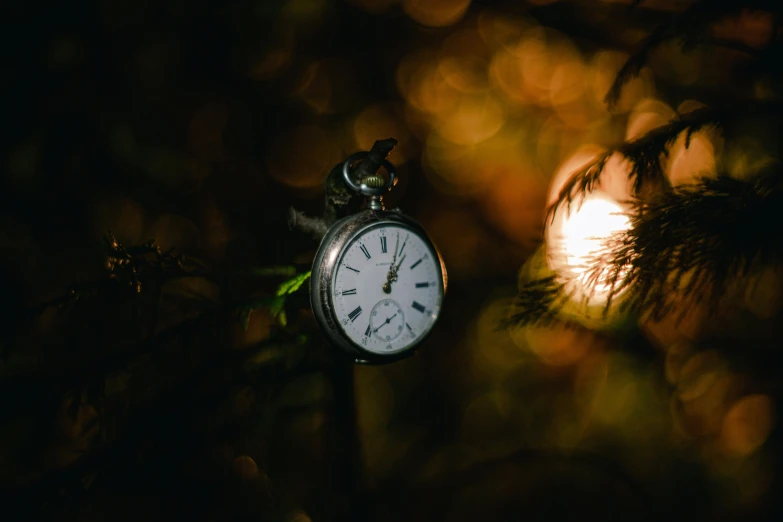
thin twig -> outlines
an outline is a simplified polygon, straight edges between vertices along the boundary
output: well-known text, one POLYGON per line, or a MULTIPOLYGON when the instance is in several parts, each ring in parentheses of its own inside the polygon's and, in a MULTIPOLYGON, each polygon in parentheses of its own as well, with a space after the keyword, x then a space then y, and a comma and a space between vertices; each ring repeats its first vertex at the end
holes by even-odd
POLYGON ((566 210, 570 210, 571 206, 576 198, 591 192, 600 184, 603 171, 611 156, 617 153, 631 162, 631 169, 628 175, 632 181, 632 198, 639 197, 648 186, 668 188, 669 183, 664 173, 661 161, 668 153, 668 148, 682 132, 687 132, 686 146, 688 146, 692 134, 704 127, 721 125, 725 118, 712 109, 702 108, 684 114, 667 124, 654 129, 639 138, 616 146, 599 155, 596 159, 571 175, 561 189, 556 200, 547 210, 548 219, 552 221, 561 205, 566 204, 566 210))

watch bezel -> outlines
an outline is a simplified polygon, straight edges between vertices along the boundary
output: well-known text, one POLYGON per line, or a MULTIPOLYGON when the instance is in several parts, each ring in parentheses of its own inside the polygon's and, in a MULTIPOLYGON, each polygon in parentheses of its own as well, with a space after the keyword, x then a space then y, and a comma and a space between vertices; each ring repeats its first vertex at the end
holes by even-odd
POLYGON ((432 332, 441 312, 447 288, 447 273, 443 259, 436 245, 418 222, 396 210, 365 210, 340 220, 333 225, 322 239, 313 262, 310 286, 310 299, 315 318, 330 343, 352 357, 356 363, 375 364, 392 362, 413 355, 432 332), (436 267, 443 284, 443 292, 437 304, 437 317, 427 331, 423 332, 411 346, 401 352, 386 355, 367 350, 349 338, 342 328, 334 307, 333 298, 334 271, 344 250, 357 235, 370 228, 376 228, 385 224, 401 226, 410 230, 420 236, 433 255, 433 259, 437 259, 436 267))

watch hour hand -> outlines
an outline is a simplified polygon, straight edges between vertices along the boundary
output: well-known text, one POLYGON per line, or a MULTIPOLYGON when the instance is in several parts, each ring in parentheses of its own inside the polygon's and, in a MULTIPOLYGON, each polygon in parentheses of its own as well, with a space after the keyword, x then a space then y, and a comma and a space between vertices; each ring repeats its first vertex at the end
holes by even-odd
POLYGON ((387 280, 382 286, 383 292, 388 294, 391 293, 392 287, 392 283, 397 280, 397 269, 395 264, 398 251, 399 247, 399 231, 397 235, 394 254, 393 255, 393 259, 390 265, 389 269, 387 273, 387 280))

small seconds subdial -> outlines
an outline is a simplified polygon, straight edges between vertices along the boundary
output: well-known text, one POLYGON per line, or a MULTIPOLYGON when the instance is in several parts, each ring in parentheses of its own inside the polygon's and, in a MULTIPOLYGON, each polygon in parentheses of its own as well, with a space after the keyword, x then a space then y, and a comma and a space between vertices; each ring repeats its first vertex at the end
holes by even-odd
POLYGON ((394 354, 402 352, 421 341, 433 327, 439 315, 444 292, 444 284, 439 257, 428 241, 411 228, 396 224, 371 225, 360 232, 339 252, 333 279, 331 300, 340 326, 350 340, 364 350, 377 354, 394 354))
POLYGON ((391 299, 386 299, 376 304, 371 313, 370 324, 372 331, 372 335, 378 339, 387 342, 395 340, 404 333, 405 315, 401 306, 391 299))

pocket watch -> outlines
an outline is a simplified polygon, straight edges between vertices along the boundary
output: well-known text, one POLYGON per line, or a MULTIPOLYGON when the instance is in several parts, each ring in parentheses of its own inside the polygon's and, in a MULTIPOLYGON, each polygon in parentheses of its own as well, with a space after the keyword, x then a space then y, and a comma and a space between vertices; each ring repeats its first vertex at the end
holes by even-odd
POLYGON ((358 363, 383 364, 412 355, 432 331, 439 317, 447 286, 447 273, 440 253, 421 225, 398 209, 384 210, 382 195, 394 186, 396 171, 387 159, 382 164, 389 179, 376 175, 368 176, 358 182, 354 180, 353 164, 368 156, 368 152, 359 152, 349 157, 342 165, 342 176, 348 188, 366 197, 366 204, 363 210, 335 222, 327 231, 322 239, 312 266, 310 289, 310 301, 317 322, 330 344, 346 353, 358 363))

